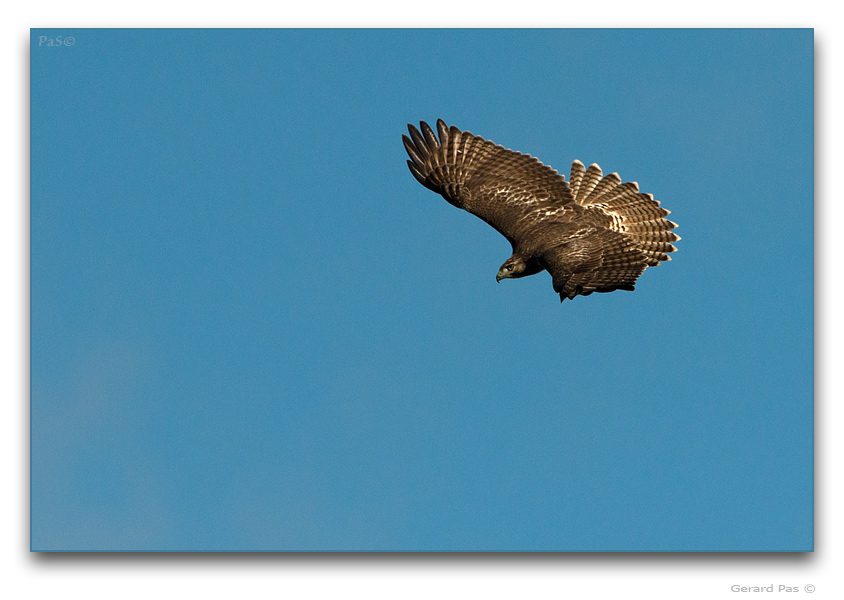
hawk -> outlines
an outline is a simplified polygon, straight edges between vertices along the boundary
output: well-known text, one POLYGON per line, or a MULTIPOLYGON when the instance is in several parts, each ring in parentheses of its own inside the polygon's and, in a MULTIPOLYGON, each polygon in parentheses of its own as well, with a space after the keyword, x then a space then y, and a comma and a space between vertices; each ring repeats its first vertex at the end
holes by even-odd
POLYGON ((646 268, 669 260, 679 238, 672 230, 678 225, 665 218, 669 213, 649 194, 640 193, 637 182, 623 183, 617 172, 604 176, 597 163, 586 168, 578 159, 573 162, 569 182, 555 170, 529 155, 513 151, 438 120, 436 134, 426 122, 419 123, 421 131, 408 124, 409 136, 401 136, 410 160, 406 161, 412 174, 423 186, 442 195, 449 203, 478 217, 502 234, 512 245, 513 253, 501 266, 495 279, 520 278, 546 270, 552 275, 553 287, 563 301, 579 295, 587 296, 594 292, 633 291, 636 281, 646 268))

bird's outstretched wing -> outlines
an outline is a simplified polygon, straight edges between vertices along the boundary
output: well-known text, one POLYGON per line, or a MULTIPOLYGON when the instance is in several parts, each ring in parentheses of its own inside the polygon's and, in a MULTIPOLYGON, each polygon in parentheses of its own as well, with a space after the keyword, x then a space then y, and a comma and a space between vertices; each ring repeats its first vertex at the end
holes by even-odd
POLYGON ((637 182, 623 183, 618 174, 614 172, 604 177, 599 166, 593 163, 587 170, 582 162, 575 160, 571 168, 570 184, 576 204, 583 206, 594 222, 614 232, 620 233, 631 238, 643 253, 647 266, 656 266, 662 261, 672 260, 667 254, 676 250, 672 243, 681 239, 673 230, 677 224, 665 218, 670 212, 660 206, 651 194, 640 193, 637 182))
POLYGON ((424 186, 442 195, 448 202, 477 216, 495 228, 512 243, 529 232, 530 228, 549 210, 574 202, 573 196, 563 176, 534 157, 510 150, 455 127, 447 127, 442 120, 437 120, 438 137, 427 123, 420 122, 421 132, 411 125, 407 125, 411 137, 402 136, 405 148, 410 158, 407 163, 414 177, 424 186))
POLYGON ((575 203, 584 209, 577 219, 581 228, 575 232, 561 230, 560 243, 545 251, 538 260, 552 274, 554 290, 560 294, 561 300, 595 292, 610 292, 616 290, 633 290, 635 282, 647 266, 656 266, 671 259, 667 254, 676 250, 672 243, 681 238, 672 231, 677 225, 665 218, 670 212, 661 207, 651 194, 640 193, 637 182, 623 183, 617 172, 604 176, 598 164, 592 164, 588 169, 579 161, 574 161, 571 171, 570 184, 575 203))

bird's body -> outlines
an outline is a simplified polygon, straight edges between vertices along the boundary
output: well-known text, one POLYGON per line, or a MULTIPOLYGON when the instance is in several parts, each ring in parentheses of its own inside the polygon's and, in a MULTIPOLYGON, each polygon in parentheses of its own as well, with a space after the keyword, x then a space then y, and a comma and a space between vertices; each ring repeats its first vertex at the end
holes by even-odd
POLYGON ((618 289, 631 290, 644 269, 670 259, 668 253, 676 249, 671 243, 681 239, 671 231, 677 225, 664 218, 668 213, 650 194, 640 194, 636 182, 623 183, 616 173, 604 176, 596 163, 586 169, 580 161, 573 162, 569 183, 554 170, 531 156, 512 151, 453 126, 449 128, 441 119, 437 123, 439 139, 427 123, 420 123, 420 131, 408 124, 410 138, 403 136, 404 145, 410 157, 408 165, 415 178, 426 187, 442 195, 448 202, 477 216, 501 233, 513 246, 513 254, 499 270, 497 279, 522 277, 547 270, 552 274, 554 290, 564 299, 599 292, 610 292, 618 289))

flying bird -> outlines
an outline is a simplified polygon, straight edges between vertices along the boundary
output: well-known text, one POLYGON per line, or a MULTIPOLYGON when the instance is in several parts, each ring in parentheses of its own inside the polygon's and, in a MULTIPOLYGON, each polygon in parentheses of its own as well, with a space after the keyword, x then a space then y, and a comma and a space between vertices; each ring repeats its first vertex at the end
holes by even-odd
POLYGON ((547 270, 552 276, 553 287, 563 301, 595 292, 632 291, 637 280, 646 268, 669 260, 679 238, 672 230, 678 225, 665 218, 669 213, 649 194, 640 193, 637 182, 623 183, 617 172, 604 176, 597 163, 586 167, 578 159, 573 162, 569 182, 555 170, 529 155, 513 151, 438 120, 436 134, 426 122, 420 122, 421 132, 408 123, 409 136, 401 136, 410 159, 407 163, 412 175, 425 187, 442 195, 449 203, 478 217, 502 234, 512 245, 513 253, 499 269, 496 279, 521 278, 547 270))

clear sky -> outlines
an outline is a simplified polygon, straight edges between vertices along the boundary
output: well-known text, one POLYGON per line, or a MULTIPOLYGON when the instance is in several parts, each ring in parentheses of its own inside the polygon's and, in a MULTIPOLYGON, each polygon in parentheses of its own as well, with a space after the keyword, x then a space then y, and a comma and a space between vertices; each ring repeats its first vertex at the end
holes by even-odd
POLYGON ((811 30, 417 30, 116 30, 33 30, 31 38, 31 537, 33 550, 807 551, 812 549, 813 36, 811 30), (496 284, 495 274, 512 249, 498 232, 419 185, 407 169, 400 137, 409 122, 439 119, 535 157, 565 173, 575 157, 637 182, 670 209, 682 240, 672 262, 645 271, 634 293, 597 294, 561 305, 547 274, 496 284), (74 37, 74 45, 47 46, 58 35, 74 37))

